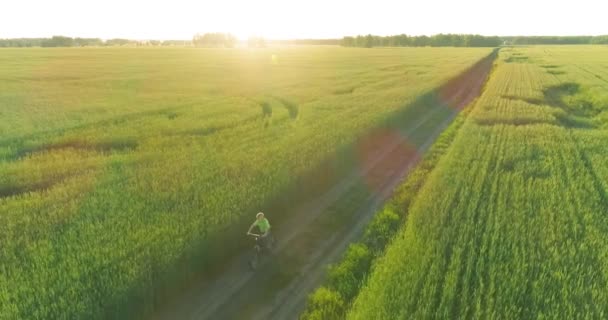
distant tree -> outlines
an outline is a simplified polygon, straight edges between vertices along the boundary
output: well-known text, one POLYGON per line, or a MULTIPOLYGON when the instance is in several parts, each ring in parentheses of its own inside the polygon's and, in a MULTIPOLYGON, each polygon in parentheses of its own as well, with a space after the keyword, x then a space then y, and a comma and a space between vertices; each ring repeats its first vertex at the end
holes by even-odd
POLYGON ((368 35, 364 37, 363 44, 362 46, 368 48, 370 48, 374 46, 374 37, 370 34, 368 34, 368 35))
POLYGON ((192 41, 188 40, 166 40, 162 42, 162 46, 190 46, 192 45, 192 41))
POLYGON ((274 40, 264 39, 265 45, 272 45, 270 44, 277 45, 340 45, 342 40, 340 39, 292 39, 274 40))
POLYGON ((238 42, 238 40, 235 35, 229 34, 224 34, 224 46, 228 48, 232 48, 236 46, 238 42))
POLYGON ((123 46, 131 44, 133 44, 133 42, 131 40, 118 38, 113 38, 115 39, 110 39, 105 42, 105 45, 108 46, 123 46))
POLYGON ((608 35, 601 35, 603 36, 599 36, 593 37, 593 38, 591 42, 593 44, 608 44, 608 35))
POLYGON ((247 43, 249 48, 261 48, 266 47, 266 40, 262 37, 257 37, 253 36, 248 38, 248 42, 247 43))
POLYGON ((355 46, 355 38, 350 36, 345 36, 340 43, 343 46, 351 47, 355 46))
POLYGON ((440 34, 430 37, 429 44, 429 45, 435 47, 444 46, 448 46, 450 41, 448 35, 440 34))
POLYGON ((73 44, 73 45, 78 47, 89 46, 101 46, 105 43, 100 39, 98 38, 75 38, 73 44))
POLYGON ((426 46, 430 45, 430 39, 428 36, 422 35, 424 36, 420 36, 414 37, 413 42, 412 41, 413 46, 418 46, 418 47, 422 46, 426 46))
POLYGON ((74 45, 74 39, 70 38, 71 37, 59 36, 53 36, 53 37, 49 39, 45 39, 41 44, 42 47, 70 47, 74 45))
POLYGON ((235 46, 237 43, 237 39, 234 35, 226 33, 206 33, 204 34, 196 34, 193 38, 192 42, 195 46, 200 47, 226 47, 230 48, 235 46))
MULTIPOLYGON (((286 40, 272 41, 272 43, 283 44, 307 45, 339 45, 340 43, 340 39, 297 39, 295 40, 286 40)), ((268 39, 266 42, 269 43, 268 39)))
POLYGON ((410 43, 410 38, 405 34, 400 35, 396 36, 398 45, 401 46, 408 46, 410 43))
POLYGON ((464 47, 465 45, 465 35, 461 34, 450 34, 450 46, 457 47, 464 47))

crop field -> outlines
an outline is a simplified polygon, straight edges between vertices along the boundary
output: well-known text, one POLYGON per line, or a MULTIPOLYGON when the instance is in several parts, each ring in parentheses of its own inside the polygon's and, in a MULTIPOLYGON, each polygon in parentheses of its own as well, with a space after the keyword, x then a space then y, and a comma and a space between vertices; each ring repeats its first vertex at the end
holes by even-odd
MULTIPOLYGON (((418 97, 447 81, 489 54, 491 49, 451 48, 422 48, 364 49, 321 47, 282 48, 252 50, 172 48, 1 49, 0 59, 0 319, 138 318, 150 312, 172 286, 208 269, 239 246, 230 227, 249 223, 254 213, 278 197, 341 148, 355 143, 366 131, 378 126, 418 97)), ((592 250, 602 248, 600 215, 601 199, 595 189, 607 185, 590 173, 608 175, 602 161, 601 112, 590 117, 570 114, 563 96, 554 95, 557 106, 535 105, 530 114, 548 123, 537 126, 539 160, 548 156, 543 150, 563 151, 564 161, 577 159, 573 149, 586 155, 580 167, 553 162, 568 173, 567 194, 553 194, 556 201, 567 196, 582 201, 556 207, 564 211, 584 205, 590 212, 570 211, 571 215, 544 212, 553 219, 566 219, 567 224, 554 224, 565 234, 555 233, 547 242, 574 235, 586 241, 569 241, 568 251, 584 242, 586 251, 546 253, 557 263, 579 263, 583 257, 593 272, 606 272, 600 267, 607 257, 592 250), (548 143, 571 146, 573 150, 547 148, 548 143), (586 127, 572 131, 561 119, 586 127), (545 130, 555 130, 558 141, 548 138, 545 130)), ((578 68, 544 68, 532 63, 536 49, 530 49, 530 62, 505 64, 502 78, 521 77, 530 83, 513 84, 505 94, 516 96, 526 87, 554 86, 577 74, 582 84, 566 88, 594 94, 593 84, 607 85, 583 69, 595 70, 596 65, 582 65, 578 68)), ((498 110, 479 107, 473 118, 498 124, 468 124, 464 132, 486 132, 468 139, 488 139, 507 129, 495 120, 510 114, 510 108, 526 109, 523 100, 500 98, 505 108, 498 110)), ((554 181, 549 166, 541 182, 559 188, 563 176, 554 181)), ((556 51, 552 63, 575 58, 566 51, 556 51)), ((518 181, 521 163, 512 159, 513 184, 518 181)), ((527 133, 522 128, 510 131, 513 139, 527 133)), ((576 285, 583 291, 591 288, 586 279, 576 285)), ((275 212, 271 218, 274 222, 290 212, 275 212)), ((595 290, 598 300, 606 298, 603 292, 595 290)), ((488 144, 477 142, 471 146, 481 149, 488 144)), ((474 157, 471 147, 460 151, 474 157)), ((600 63, 602 53, 592 52, 600 63)), ((600 77, 608 78, 605 65, 600 77)), ((532 218, 521 209, 522 219, 532 218)), ((566 280, 571 274, 558 274, 566 280)), ((442 172, 452 167, 445 163, 442 172)))
POLYGON ((535 46, 503 48, 484 92, 473 106, 446 153, 440 160, 411 204, 405 223, 374 266, 370 275, 347 314, 346 319, 486 319, 603 319, 608 317, 608 147, 608 46, 535 46))

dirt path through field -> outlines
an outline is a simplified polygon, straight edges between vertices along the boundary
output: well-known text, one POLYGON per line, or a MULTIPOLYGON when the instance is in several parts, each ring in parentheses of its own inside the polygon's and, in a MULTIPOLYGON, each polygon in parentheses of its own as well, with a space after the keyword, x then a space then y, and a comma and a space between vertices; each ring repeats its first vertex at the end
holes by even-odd
POLYGON ((480 94, 493 63, 494 55, 481 61, 467 72, 436 91, 431 103, 411 121, 407 128, 395 128, 384 130, 375 137, 370 138, 362 149, 362 165, 318 198, 296 207, 285 222, 275 228, 276 236, 279 240, 274 259, 265 259, 257 271, 251 272, 247 265, 248 253, 235 257, 221 275, 212 281, 197 284, 190 290, 164 307, 153 319, 296 319, 305 305, 308 294, 321 282, 327 265, 338 260, 349 244, 358 239, 373 215, 391 195, 393 190, 418 162, 426 150, 463 107, 469 104, 480 94))

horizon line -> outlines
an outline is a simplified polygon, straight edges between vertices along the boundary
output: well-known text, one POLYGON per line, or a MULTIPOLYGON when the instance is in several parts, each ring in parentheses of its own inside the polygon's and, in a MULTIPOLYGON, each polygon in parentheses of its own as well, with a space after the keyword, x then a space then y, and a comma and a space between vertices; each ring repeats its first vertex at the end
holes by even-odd
POLYGON ((252 35, 246 38, 236 36, 234 33, 228 32, 198 32, 200 33, 195 33, 189 38, 146 38, 124 37, 109 37, 71 36, 59 34, 48 36, 5 37, 0 37, 0 39, 6 40, 11 39, 49 39, 53 37, 61 37, 89 39, 99 39, 103 41, 118 39, 122 39, 134 41, 191 41, 194 36, 198 34, 217 33, 221 33, 234 35, 239 41, 246 41, 252 38, 261 38, 270 41, 285 41, 308 40, 340 40, 346 37, 352 37, 372 35, 373 36, 386 37, 404 35, 412 37, 418 37, 425 36, 430 37, 438 35, 477 35, 485 37, 569 37, 592 37, 607 36, 608 34, 598 34, 594 35, 590 34, 566 35, 551 34, 535 35, 527 35, 523 34, 515 35, 485 35, 477 33, 453 33, 445 32, 430 34, 415 34, 399 33, 382 35, 369 33, 350 35, 345 35, 337 37, 300 37, 288 38, 266 37, 258 35, 252 35))

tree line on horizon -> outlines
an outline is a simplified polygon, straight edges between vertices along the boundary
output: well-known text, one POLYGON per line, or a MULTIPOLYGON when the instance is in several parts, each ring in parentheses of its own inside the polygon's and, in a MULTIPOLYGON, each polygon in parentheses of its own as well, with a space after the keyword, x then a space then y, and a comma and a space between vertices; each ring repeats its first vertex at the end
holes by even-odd
POLYGON ((608 35, 604 36, 510 36, 506 37, 492 36, 487 36, 468 34, 439 34, 431 36, 409 36, 405 34, 386 36, 377 36, 369 34, 368 35, 348 36, 344 37, 340 42, 341 46, 352 47, 423 47, 427 46, 434 47, 496 47, 502 45, 571 44, 608 44, 608 35))
MULTIPOLYGON (((531 45, 554 44, 572 45, 595 44, 608 44, 608 35, 596 36, 508 36, 504 37, 494 36, 486 36, 467 34, 439 34, 431 36, 410 36, 405 34, 386 36, 369 35, 346 36, 341 39, 303 39, 281 40, 268 40, 261 37, 250 37, 246 42, 249 47, 265 47, 270 44, 279 45, 339 45, 347 47, 421 47, 425 46, 438 47, 452 46, 457 47, 494 47, 502 45, 531 45)), ((105 40, 98 38, 74 38, 62 36, 54 36, 50 38, 28 38, 0 39, 0 47, 74 47, 97 46, 185 46, 208 47, 224 47, 228 48, 235 47, 239 42, 235 35, 228 33, 206 33, 195 35, 192 40, 148 40, 142 41, 118 38, 105 40)))
MULTIPOLYGON (((50 38, 22 38, 0 39, 0 47, 76 47, 99 46, 185 46, 208 47, 220 47, 231 48, 237 45, 240 41, 234 35, 227 33, 206 33, 195 35, 192 40, 145 40, 143 41, 118 38, 105 40, 98 38, 74 38, 62 36, 54 36, 50 38)), ((340 45, 340 39, 304 39, 282 40, 270 40, 255 36, 249 38, 246 42, 247 46, 252 47, 261 48, 271 44, 282 45, 340 45)))
POLYGON ((344 37, 341 42, 341 46, 354 47, 426 47, 424 46, 441 47, 449 46, 458 47, 495 47, 500 45, 504 42, 500 37, 496 36, 489 37, 478 35, 448 34, 439 34, 431 36, 421 35, 423 36, 409 36, 405 34, 386 36, 377 36, 369 34, 367 35, 359 35, 354 37, 348 36, 344 37))
POLYGON ((602 35, 598 36, 516 36, 502 37, 507 43, 517 45, 531 45, 554 44, 561 44, 565 45, 578 44, 584 45, 585 44, 608 44, 608 35, 602 35))
POLYGON ((118 38, 103 40, 99 38, 82 38, 78 37, 74 38, 63 36, 54 36, 50 38, 22 38, 0 39, 0 47, 77 47, 100 46, 178 46, 191 45, 191 41, 187 40, 166 40, 162 41, 158 40, 134 40, 118 38))
MULTIPOLYGON (((268 45, 340 45, 340 39, 299 39, 277 40, 271 40, 256 36, 250 36, 245 43, 249 47, 258 48, 262 48, 268 45)), ((228 33, 206 33, 204 34, 196 34, 193 38, 192 45, 199 47, 223 47, 230 48, 236 46, 239 41, 235 36, 228 33)))

